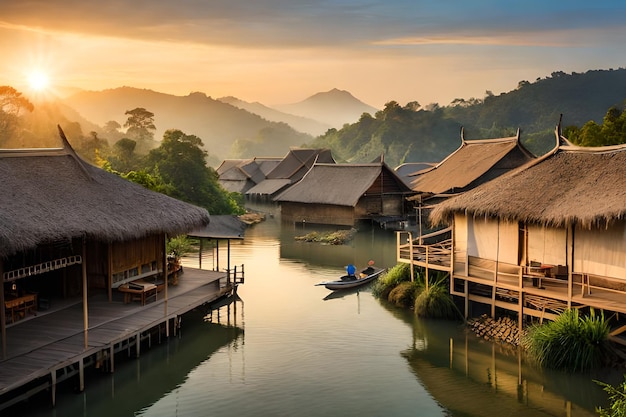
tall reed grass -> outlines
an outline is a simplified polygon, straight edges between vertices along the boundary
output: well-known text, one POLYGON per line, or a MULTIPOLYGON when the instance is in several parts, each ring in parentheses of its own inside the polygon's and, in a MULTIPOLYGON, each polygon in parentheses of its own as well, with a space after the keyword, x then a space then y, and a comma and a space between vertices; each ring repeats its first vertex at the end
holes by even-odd
POLYGON ((608 357, 610 351, 608 338, 610 329, 609 324, 605 319, 603 314, 597 316, 592 308, 589 315, 580 315, 578 309, 570 309, 560 314, 554 321, 539 325, 531 326, 521 342, 526 349, 530 359, 535 361, 539 366, 574 372, 586 371, 601 365, 603 360, 608 357))

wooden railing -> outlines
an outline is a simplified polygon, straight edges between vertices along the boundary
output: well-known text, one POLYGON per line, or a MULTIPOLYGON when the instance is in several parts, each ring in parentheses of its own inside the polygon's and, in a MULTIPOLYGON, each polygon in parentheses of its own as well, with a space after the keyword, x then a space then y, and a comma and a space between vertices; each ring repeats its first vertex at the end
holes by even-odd
POLYGON ((232 285, 238 285, 244 283, 245 277, 244 265, 242 264, 239 268, 236 266, 230 270, 226 269, 227 275, 227 284, 232 285))
POLYGON ((452 238, 444 238, 445 234, 451 230, 448 228, 415 238, 414 239, 410 232, 404 231, 397 232, 397 260, 420 265, 427 265, 449 268, 451 264, 452 254, 452 238), (422 243, 424 242, 434 242, 432 243, 422 243))

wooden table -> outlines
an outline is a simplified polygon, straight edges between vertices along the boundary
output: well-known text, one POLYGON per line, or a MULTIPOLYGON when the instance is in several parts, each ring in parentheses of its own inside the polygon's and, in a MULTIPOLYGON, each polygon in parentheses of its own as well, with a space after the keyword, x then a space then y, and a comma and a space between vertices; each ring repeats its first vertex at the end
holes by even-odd
POLYGON ((29 313, 35 314, 37 303, 37 294, 28 294, 23 296, 5 300, 5 309, 7 313, 7 319, 10 314, 11 320, 11 324, 15 322, 17 317, 18 320, 29 313))
POLYGON ((540 288, 542 288, 542 278, 549 276, 549 271, 555 266, 553 265, 542 264, 538 266, 529 266, 528 269, 529 276, 533 277, 533 286, 540 288))
POLYGON ((124 303, 126 304, 132 301, 140 301, 142 306, 146 304, 146 301, 153 297, 156 301, 157 291, 157 287, 155 284, 139 281, 133 281, 133 282, 121 285, 118 289, 119 291, 124 293, 124 303))

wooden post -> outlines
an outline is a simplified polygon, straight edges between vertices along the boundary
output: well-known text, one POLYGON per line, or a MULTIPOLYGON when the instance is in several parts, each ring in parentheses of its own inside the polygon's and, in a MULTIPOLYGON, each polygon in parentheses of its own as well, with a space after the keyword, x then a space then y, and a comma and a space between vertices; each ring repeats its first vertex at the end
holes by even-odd
POLYGON ((216 271, 219 271, 219 240, 216 240, 216 271))
POLYGON ((83 392, 85 387, 84 368, 84 361, 82 357, 79 360, 79 392, 83 392))
POLYGON ((56 374, 57 370, 55 369, 51 371, 51 395, 52 405, 55 406, 56 404, 56 382, 57 384, 56 378, 56 374))
POLYGON ((414 269, 413 248, 413 244, 412 233, 408 232, 409 255, 410 257, 410 268, 411 282, 415 281, 414 280, 414 269))
POLYGON ((112 268, 113 263, 112 256, 113 252, 112 249, 112 245, 110 241, 107 246, 108 255, 107 270, 108 293, 108 298, 109 302, 112 302, 112 268))
MULTIPOLYGON (((83 310, 84 332, 84 348, 87 349, 88 347, 88 330, 89 326, 88 313, 88 294, 87 271, 87 260, 86 251, 87 253, 86 237, 83 237, 82 242, 82 283, 83 289, 82 293, 83 297, 83 310)), ((81 364, 82 366, 82 359, 81 364)))
MULTIPOLYGON (((574 225, 570 223, 567 227, 566 242, 566 257, 568 280, 568 308, 571 308, 571 304, 573 295, 573 274, 574 252, 574 225)), ((584 288, 583 276, 581 276, 581 288, 585 289, 584 288)))
POLYGON ((5 306, 4 284, 3 263, 0 258, 0 275, 2 286, 0 289, 0 306, 3 306, 0 309, 0 329, 2 340, 2 360, 6 359, 7 353, 6 330, 6 314, 4 306, 5 306))
POLYGON ((166 337, 169 337, 169 320, 167 320, 168 308, 168 285, 169 287, 168 280, 169 280, 167 264, 167 251, 166 247, 167 241, 167 234, 164 233, 163 235, 162 249, 163 247, 163 264, 164 286, 164 314, 166 330, 166 337))
POLYGON ((204 239, 201 237, 198 239, 200 240, 199 245, 199 269, 202 269, 202 259, 203 247, 203 243, 204 239))

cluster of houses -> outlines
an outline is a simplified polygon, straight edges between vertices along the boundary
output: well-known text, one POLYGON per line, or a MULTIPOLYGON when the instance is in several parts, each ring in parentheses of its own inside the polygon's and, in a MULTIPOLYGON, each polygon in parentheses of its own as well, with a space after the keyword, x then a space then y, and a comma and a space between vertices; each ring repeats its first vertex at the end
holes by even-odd
MULTIPOLYGON (((597 148, 579 148, 568 142, 556 129, 554 149, 541 157, 534 156, 521 144, 519 136, 485 140, 466 140, 461 133, 461 146, 440 163, 407 164, 392 170, 381 157, 371 163, 337 164, 328 149, 293 149, 283 158, 260 158, 224 161, 217 171, 224 189, 243 193, 248 199, 279 203, 283 221, 352 226, 363 220, 386 225, 416 219, 417 230, 399 228, 397 235, 397 260, 426 270, 426 276, 439 272, 450 276, 450 292, 464 301, 466 317, 484 308, 493 316, 503 311, 522 317, 552 318, 567 308, 594 308, 626 314, 626 145, 597 148)), ((148 190, 88 164, 76 155, 60 130, 62 148, 0 150, 0 174, 3 179, 3 197, 0 201, 0 273, 4 283, 0 289, 0 364, 0 409, 12 403, 3 399, 15 389, 38 380, 40 389, 53 389, 61 377, 79 369, 81 380, 85 363, 131 347, 137 349, 154 327, 175 325, 177 315, 219 297, 233 288, 229 273, 199 274, 196 286, 188 288, 177 305, 174 288, 168 293, 168 279, 178 268, 168 257, 165 244, 168 237, 186 234, 208 239, 242 239, 240 226, 208 214, 206 210, 148 190), (25 317, 41 321, 52 300, 78 300, 82 313, 79 320, 49 320, 45 327, 27 326, 25 317), (127 318, 116 316, 126 307, 127 318), (92 308, 97 298, 106 302, 92 308), (142 310, 129 310, 131 303, 142 310)), ((184 281, 194 282, 192 270, 184 281)))
POLYGON ((393 170, 381 159, 368 164, 338 164, 331 160, 327 150, 305 149, 293 150, 283 159, 226 160, 218 170, 222 184, 230 190, 244 193, 248 199, 260 198, 280 204, 283 221, 329 224, 350 226, 364 219, 384 223, 392 220, 416 218, 417 231, 402 230, 397 232, 397 260, 425 269, 427 277, 438 272, 450 275, 450 292, 464 301, 466 317, 483 311, 493 315, 509 312, 520 318, 552 319, 567 308, 594 308, 616 313, 626 313, 626 145, 595 148, 576 147, 564 138, 556 127, 554 149, 538 158, 521 145, 519 131, 515 136, 488 140, 465 140, 462 130, 460 147, 438 164, 404 165, 393 170), (252 174, 268 169, 266 176, 252 174), (289 164, 291 170, 281 169, 283 164, 289 164), (280 175, 273 172, 281 166, 280 175))

